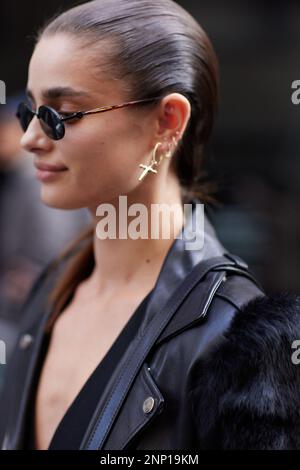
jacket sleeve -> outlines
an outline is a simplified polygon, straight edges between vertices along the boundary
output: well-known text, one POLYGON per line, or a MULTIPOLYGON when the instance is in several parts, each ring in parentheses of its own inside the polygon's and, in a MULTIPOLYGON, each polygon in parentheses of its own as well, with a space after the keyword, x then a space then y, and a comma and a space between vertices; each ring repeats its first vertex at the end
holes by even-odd
POLYGON ((190 393, 196 435, 199 449, 230 449, 289 450, 300 449, 300 297, 287 292, 251 300, 236 313, 230 326, 220 340, 198 364, 190 393))

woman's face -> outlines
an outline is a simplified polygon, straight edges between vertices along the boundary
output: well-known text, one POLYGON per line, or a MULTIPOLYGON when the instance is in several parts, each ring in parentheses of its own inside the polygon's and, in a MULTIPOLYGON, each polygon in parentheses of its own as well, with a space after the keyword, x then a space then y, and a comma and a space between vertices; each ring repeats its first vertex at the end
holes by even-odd
MULTIPOLYGON (((39 120, 35 116, 21 140, 22 147, 35 155, 34 162, 65 166, 67 170, 56 173, 55 177, 41 182, 41 198, 45 204, 56 208, 71 209, 87 207, 94 212, 100 203, 111 201, 121 195, 125 195, 137 189, 143 182, 138 181, 141 171, 139 164, 148 162, 155 143, 153 136, 154 125, 153 112, 140 112, 137 107, 127 107, 103 113, 88 115, 74 122, 65 122, 66 132, 61 140, 55 141, 46 136, 40 126, 39 120)), ((72 37, 65 35, 57 35, 52 37, 42 38, 35 49, 30 62, 27 87, 32 107, 35 111, 42 104, 49 105, 60 113, 67 113, 88 110, 107 105, 121 104, 131 100, 123 90, 121 82, 93 69, 86 49, 79 49, 72 37), (59 87, 71 89, 68 93, 53 90, 59 87)))

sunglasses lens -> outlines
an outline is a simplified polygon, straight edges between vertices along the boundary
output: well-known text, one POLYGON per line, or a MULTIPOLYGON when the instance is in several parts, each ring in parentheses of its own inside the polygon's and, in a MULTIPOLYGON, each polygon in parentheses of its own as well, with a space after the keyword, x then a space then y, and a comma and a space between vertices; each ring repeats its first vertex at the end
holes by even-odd
POLYGON ((32 111, 26 104, 22 102, 18 106, 16 115, 24 132, 26 131, 29 125, 35 114, 32 111))
POLYGON ((64 136, 65 130, 64 125, 61 121, 57 112, 46 106, 41 106, 39 109, 39 115, 41 126, 47 136, 54 140, 59 140, 64 136))

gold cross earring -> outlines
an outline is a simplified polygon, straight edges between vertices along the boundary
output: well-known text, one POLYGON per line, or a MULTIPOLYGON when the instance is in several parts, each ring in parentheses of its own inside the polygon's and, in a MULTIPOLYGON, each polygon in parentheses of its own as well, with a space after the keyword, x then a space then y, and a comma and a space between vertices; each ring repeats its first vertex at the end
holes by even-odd
POLYGON ((149 172, 156 173, 157 175, 157 170, 156 170, 153 168, 155 164, 157 166, 160 162, 161 160, 161 158, 159 162, 157 162, 156 157, 157 148, 163 143, 159 142, 155 145, 155 147, 152 153, 152 157, 151 161, 149 165, 145 165, 141 164, 138 166, 144 170, 140 176, 138 181, 142 181, 149 172))

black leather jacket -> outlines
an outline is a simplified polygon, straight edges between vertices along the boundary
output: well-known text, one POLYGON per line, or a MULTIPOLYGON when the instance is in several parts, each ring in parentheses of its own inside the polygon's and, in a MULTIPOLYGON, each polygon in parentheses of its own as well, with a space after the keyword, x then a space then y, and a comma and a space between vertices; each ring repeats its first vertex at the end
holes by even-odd
MULTIPOLYGON (((120 409, 112 415, 108 434, 101 438, 100 419, 112 400, 115 383, 122 383, 120 378, 129 373, 128 358, 133 348, 131 344, 114 372, 106 388, 99 397, 99 402, 81 445, 81 449, 129 450, 138 449, 157 450, 186 449, 195 450, 215 448, 221 449, 242 448, 297 448, 299 441, 299 369, 291 361, 291 340, 300 338, 299 323, 299 304, 293 299, 294 315, 286 315, 290 298, 269 299, 252 278, 234 271, 209 271, 192 290, 166 326, 149 352, 141 361, 140 367, 128 389, 118 389, 123 399, 120 409), (298 428, 298 441, 292 436, 298 428)), ((23 320, 16 350, 10 362, 0 405, 0 441, 3 449, 22 449, 25 414, 32 382, 32 375, 39 356, 43 329, 50 310, 45 305, 46 296, 64 265, 52 271, 45 270, 35 284, 23 309, 23 320)), ((176 238, 163 264, 139 331, 141 336, 156 315, 163 316, 165 303, 178 289, 181 283, 197 265, 226 252, 217 237, 206 214, 204 244, 202 250, 187 250, 181 238, 176 238)), ((236 256, 233 265, 246 267, 244 261, 236 256)))

